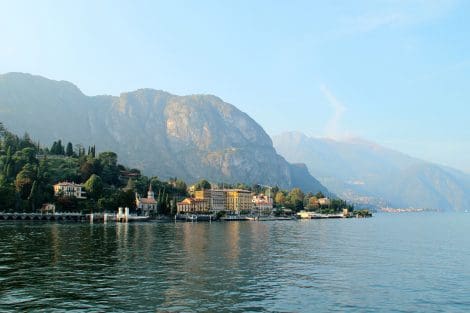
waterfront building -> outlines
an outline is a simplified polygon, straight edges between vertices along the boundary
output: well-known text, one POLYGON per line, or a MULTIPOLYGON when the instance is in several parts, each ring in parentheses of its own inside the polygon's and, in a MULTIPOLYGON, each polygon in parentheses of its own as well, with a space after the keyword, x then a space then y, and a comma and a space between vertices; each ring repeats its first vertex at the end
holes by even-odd
POLYGON ((260 195, 255 195, 252 197, 253 209, 255 214, 266 215, 271 215, 273 210, 273 200, 272 198, 268 196, 263 194, 258 194, 260 195))
POLYGON ((239 214, 243 212, 251 211, 253 207, 252 199, 252 195, 251 191, 244 190, 240 189, 225 189, 226 197, 226 206, 227 210, 233 212, 231 213, 239 214))
POLYGON ((209 189, 204 189, 202 190, 194 191, 194 199, 205 200, 206 200, 209 202, 210 202, 211 196, 211 190, 209 189))
POLYGON ((186 198, 182 201, 177 203, 177 214, 192 213, 209 213, 210 209, 210 204, 209 200, 205 199, 186 198))
POLYGON ((148 192, 146 198, 141 198, 137 193, 136 196, 136 206, 138 211, 141 215, 148 216, 155 214, 157 214, 158 210, 158 204, 156 200, 155 199, 151 184, 150 183, 148 192))
POLYGON ((327 206, 330 205, 331 202, 329 198, 322 198, 318 199, 318 201, 319 205, 323 206, 327 206))
POLYGON ((225 211, 227 208, 227 199, 225 190, 219 189, 213 189, 209 192, 211 192, 210 201, 210 206, 212 211, 215 212, 225 211))
POLYGON ((74 197, 78 199, 86 199, 85 192, 84 190, 83 192, 83 185, 79 184, 75 184, 74 182, 59 182, 53 186, 54 190, 54 194, 55 196, 59 196, 74 197))
MULTIPOLYGON (((215 213, 222 211, 228 211, 233 214, 239 214, 243 211, 249 211, 253 208, 252 195, 250 191, 239 189, 204 189, 199 191, 193 190, 194 198, 188 198, 178 203, 178 212, 193 212, 197 208, 204 207, 204 212, 209 211, 215 213), (207 210, 205 206, 208 206, 207 210)), ((272 199, 271 201, 271 211, 272 209, 272 199)))

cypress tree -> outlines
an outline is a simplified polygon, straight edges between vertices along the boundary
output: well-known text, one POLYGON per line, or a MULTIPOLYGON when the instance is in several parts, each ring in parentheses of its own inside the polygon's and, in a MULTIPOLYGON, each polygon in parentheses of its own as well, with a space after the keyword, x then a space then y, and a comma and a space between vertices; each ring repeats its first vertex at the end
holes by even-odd
POLYGON ((173 197, 171 209, 171 214, 174 215, 175 215, 177 211, 176 199, 177 198, 173 197))
POLYGON ((169 196, 167 192, 165 195, 165 199, 164 201, 165 205, 165 209, 164 213, 166 213, 167 214, 169 210, 170 208, 171 210, 169 203, 169 199, 168 195, 169 196))
POLYGON ((59 140, 58 143, 59 153, 57 154, 64 155, 65 155, 65 149, 63 145, 62 144, 61 140, 59 140))
POLYGON ((73 156, 73 147, 71 142, 68 142, 66 149, 66 153, 65 151, 66 156, 73 156))
POLYGON ((13 167, 12 166, 9 162, 6 168, 6 170, 5 177, 8 179, 14 179, 13 167))
POLYGON ((30 203, 32 210, 32 212, 34 212, 36 211, 37 193, 37 182, 36 179, 33 183, 28 199, 28 200, 30 203))
POLYGON ((57 149, 57 145, 56 141, 54 141, 50 149, 50 153, 54 155, 58 153, 56 153, 57 149))

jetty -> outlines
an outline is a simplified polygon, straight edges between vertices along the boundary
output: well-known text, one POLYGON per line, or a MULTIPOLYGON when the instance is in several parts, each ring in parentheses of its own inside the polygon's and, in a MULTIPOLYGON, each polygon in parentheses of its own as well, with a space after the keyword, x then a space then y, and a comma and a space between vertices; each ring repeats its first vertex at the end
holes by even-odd
POLYGON ((94 219, 93 214, 71 213, 45 213, 47 214, 39 213, 0 213, 0 220, 7 221, 53 221, 76 222, 82 222, 89 221, 94 219))
POLYGON ((141 216, 129 214, 129 208, 119 208, 118 213, 92 213, 86 214, 77 212, 67 213, 59 213, 55 212, 51 213, 14 213, 0 212, 0 221, 23 221, 68 222, 89 222, 91 223, 96 222, 100 223, 115 222, 129 222, 148 221, 150 216, 141 216))

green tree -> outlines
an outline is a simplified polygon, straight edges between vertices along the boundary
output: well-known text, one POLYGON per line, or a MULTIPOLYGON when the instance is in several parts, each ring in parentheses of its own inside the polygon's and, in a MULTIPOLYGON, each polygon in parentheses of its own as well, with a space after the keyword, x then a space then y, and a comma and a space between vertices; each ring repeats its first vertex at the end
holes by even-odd
POLYGON ((125 190, 129 190, 133 192, 136 190, 136 185, 133 179, 131 178, 129 178, 126 186, 124 189, 125 190))
POLYGON ((103 198, 99 198, 97 202, 97 206, 100 211, 103 212, 110 210, 112 211, 115 206, 115 202, 111 199, 107 197, 103 198))
POLYGON ((65 155, 65 150, 62 144, 62 141, 60 140, 56 141, 58 142, 54 141, 53 143, 50 150, 50 153, 56 155, 65 155))
POLYGON ((36 151, 34 148, 28 147, 27 148, 23 148, 22 150, 16 152, 14 158, 14 160, 18 163, 24 164, 28 163, 32 164, 36 164, 39 162, 36 158, 36 151))
MULTIPOLYGON (((148 177, 146 176, 141 176, 135 180, 135 191, 141 195, 143 195, 147 192, 149 185, 150 182, 148 177)), ((158 189, 152 189, 155 191, 158 189)))
POLYGON ((74 155, 73 147, 71 142, 68 142, 66 149, 65 154, 70 157, 74 155))
POLYGON ((30 193, 33 182, 35 179, 36 172, 36 168, 31 164, 26 164, 16 177, 15 182, 16 191, 18 192, 22 200, 23 199, 27 199, 30 193))
POLYGON ((74 197, 67 197, 63 196, 65 197, 57 197, 55 202, 56 206, 56 210, 60 212, 75 212, 81 209, 82 209, 79 205, 78 200, 74 197))
POLYGON ((101 177, 106 184, 115 185, 119 185, 119 175, 120 173, 117 164, 117 154, 113 152, 103 152, 99 154, 98 159, 100 163, 101 169, 101 177))
POLYGON ((28 133, 26 131, 23 136, 19 141, 19 147, 17 148, 21 149, 28 148, 32 148, 36 149, 35 145, 31 139, 28 133))
POLYGON ((99 161, 98 160, 88 156, 80 166, 80 170, 79 170, 82 182, 83 181, 85 181, 89 179, 92 175, 93 174, 99 175, 101 172, 101 165, 99 161))
POLYGON ((89 148, 89 155, 93 158, 97 157, 96 156, 96 148, 94 144, 93 146, 89 148))
POLYGON ((30 193, 28 197, 28 200, 30 204, 32 212, 34 212, 37 210, 40 200, 39 194, 38 191, 38 184, 36 180, 35 180, 32 185, 30 193))
POLYGON ((171 209, 170 213, 173 217, 177 212, 177 201, 175 197, 174 197, 171 202, 171 209))
POLYGON ((14 176, 13 166, 12 165, 10 161, 8 164, 5 164, 5 168, 4 173, 5 179, 9 180, 13 180, 14 176))
POLYGON ((0 206, 1 210, 7 210, 12 211, 15 207, 15 190, 14 186, 10 183, 3 181, 0 180, 0 206))
POLYGON ((276 205, 279 207, 285 206, 286 202, 286 198, 285 194, 281 191, 278 191, 275 196, 274 200, 276 205))
POLYGON ((103 183, 101 178, 97 175, 96 174, 92 174, 89 179, 85 182, 84 186, 87 193, 90 198, 96 200, 101 196, 103 189, 103 183))
POLYGON ((182 196, 186 196, 187 194, 187 184, 182 180, 178 179, 174 182, 174 186, 176 194, 182 196))
POLYGON ((136 207, 136 203, 135 194, 132 190, 128 190, 124 191, 125 190, 119 190, 118 193, 118 206, 127 207, 132 211, 135 211, 136 207))
POLYGON ((303 203, 304 198, 304 194, 300 188, 293 188, 289 193, 287 198, 288 198, 289 207, 296 211, 300 211, 304 208, 303 203))
POLYGON ((308 201, 307 207, 312 210, 314 209, 318 209, 319 207, 319 205, 318 200, 316 196, 313 196, 309 198, 308 201))
POLYGON ((211 185, 207 180, 203 179, 202 179, 194 185, 195 189, 196 190, 200 190, 211 189, 211 185))

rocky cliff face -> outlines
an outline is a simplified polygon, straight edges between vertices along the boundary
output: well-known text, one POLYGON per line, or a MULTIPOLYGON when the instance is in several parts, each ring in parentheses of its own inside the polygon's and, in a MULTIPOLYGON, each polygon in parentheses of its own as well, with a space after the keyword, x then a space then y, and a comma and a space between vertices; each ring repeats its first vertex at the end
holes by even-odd
POLYGON ((176 96, 162 91, 143 89, 122 94, 118 97, 108 96, 87 97, 71 83, 54 81, 26 74, 11 73, 0 76, 0 120, 11 130, 20 133, 28 131, 44 143, 50 144, 54 140, 61 139, 75 143, 96 144, 99 151, 112 150, 118 153, 123 163, 142 169, 147 175, 157 175, 164 178, 179 177, 191 182, 203 178, 216 182, 239 182, 278 185, 285 188, 300 187, 307 191, 327 191, 320 183, 310 175, 306 167, 292 165, 276 153, 271 140, 261 127, 246 114, 215 96, 207 95, 176 96))

